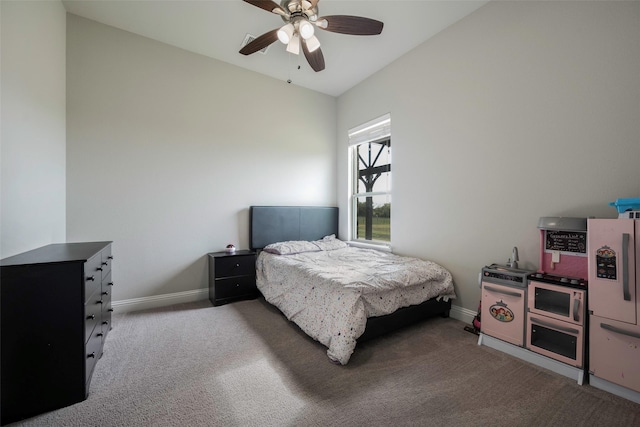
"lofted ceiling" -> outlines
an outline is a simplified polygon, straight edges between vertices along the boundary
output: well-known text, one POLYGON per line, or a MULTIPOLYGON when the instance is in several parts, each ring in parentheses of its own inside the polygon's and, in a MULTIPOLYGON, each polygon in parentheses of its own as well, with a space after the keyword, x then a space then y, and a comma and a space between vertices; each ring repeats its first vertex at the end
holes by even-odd
POLYGON ((64 7, 70 13, 222 61, 306 88, 333 96, 338 96, 436 34, 484 5, 488 1, 474 0, 320 0, 318 4, 319 16, 334 15, 352 15, 368 17, 384 22, 383 34, 375 36, 358 36, 339 34, 320 30, 316 31, 326 63, 326 69, 316 73, 310 68, 303 55, 294 55, 286 52, 284 45, 277 41, 268 48, 265 55, 259 52, 248 56, 241 55, 239 51, 247 34, 255 37, 285 24, 279 16, 239 0, 63 0, 64 7))

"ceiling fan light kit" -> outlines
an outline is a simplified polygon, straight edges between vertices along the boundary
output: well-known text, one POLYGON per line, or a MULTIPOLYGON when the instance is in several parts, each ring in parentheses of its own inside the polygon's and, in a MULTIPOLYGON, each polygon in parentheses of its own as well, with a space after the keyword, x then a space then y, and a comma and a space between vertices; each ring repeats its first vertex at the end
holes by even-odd
POLYGON ((278 39, 284 44, 288 44, 291 40, 293 36, 295 29, 293 25, 294 24, 289 23, 280 28, 277 32, 278 39))
POLYGON ((314 34, 314 28, 312 24, 308 21, 304 20, 299 20, 298 23, 298 28, 300 36, 306 40, 310 39, 314 34))
POLYGON ((300 50, 300 38, 298 34, 294 34, 296 35, 293 35, 290 41, 287 45, 287 46, 286 50, 291 53, 298 55, 300 50))
POLYGON ((309 52, 313 52, 319 48, 320 47, 320 43, 317 37, 313 36, 306 40, 306 45, 309 51, 309 52))
POLYGON ((299 55, 301 45, 306 59, 313 70, 317 72, 325 68, 324 58, 320 46, 320 42, 315 35, 315 27, 331 32, 354 35, 377 35, 381 33, 383 28, 383 23, 373 19, 358 16, 340 15, 318 17, 318 0, 282 0, 280 4, 270 0, 244 0, 245 2, 280 16, 286 24, 278 29, 272 30, 260 36, 243 47, 239 52, 244 55, 249 55, 263 49, 278 40, 287 46, 286 51, 299 55))

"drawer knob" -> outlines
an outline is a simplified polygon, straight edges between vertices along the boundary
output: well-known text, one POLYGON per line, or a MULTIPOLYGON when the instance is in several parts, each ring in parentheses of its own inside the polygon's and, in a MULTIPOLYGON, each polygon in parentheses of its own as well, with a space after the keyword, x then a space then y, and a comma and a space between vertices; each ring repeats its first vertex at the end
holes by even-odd
POLYGON ((96 268, 97 271, 102 271, 104 270, 100 267, 96 268))
POLYGON ((93 315, 87 316, 87 319, 95 319, 95 314, 91 314, 93 315))
POLYGON ((113 256, 108 256, 107 259, 113 259, 113 256))
POLYGON ((102 265, 106 266, 109 264, 106 262, 102 262, 102 265))
POLYGON ((236 268, 240 267, 240 265, 238 262, 236 265, 236 268))
POLYGON ((95 281, 95 276, 89 276, 91 277, 87 277, 86 280, 89 281, 95 281))
POLYGON ((107 325, 110 323, 108 322, 110 321, 106 320, 102 322, 102 324, 107 325))
POLYGON ((102 291, 102 295, 109 295, 109 292, 108 291, 104 291, 103 293, 102 291))
POLYGON ((112 309, 114 308, 110 308, 106 311, 111 312, 115 311, 112 309))
POLYGON ((108 285, 109 286, 113 286, 114 285, 113 282, 109 282, 108 285))
POLYGON ((95 335, 101 337, 104 335, 102 332, 101 332, 100 332, 95 335))
POLYGON ((96 304, 103 304, 103 301, 102 300, 98 300, 97 302, 96 300, 96 304))
POLYGON ((91 352, 93 353, 87 355, 87 358, 95 358, 95 352, 91 352))

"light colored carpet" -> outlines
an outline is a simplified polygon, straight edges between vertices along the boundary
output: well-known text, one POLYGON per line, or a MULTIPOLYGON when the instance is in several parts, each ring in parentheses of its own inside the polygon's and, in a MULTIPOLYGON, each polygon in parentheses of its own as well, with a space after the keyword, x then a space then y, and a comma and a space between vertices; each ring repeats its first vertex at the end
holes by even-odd
POLYGON ((310 339, 261 298, 213 308, 207 301, 114 316, 113 329, 107 338, 104 356, 97 364, 87 401, 14 424, 30 426, 416 426, 640 426, 640 405, 574 381, 490 348, 476 345, 477 337, 463 330, 464 324, 454 319, 435 318, 359 346, 347 366, 333 365, 325 355, 326 348, 310 339))

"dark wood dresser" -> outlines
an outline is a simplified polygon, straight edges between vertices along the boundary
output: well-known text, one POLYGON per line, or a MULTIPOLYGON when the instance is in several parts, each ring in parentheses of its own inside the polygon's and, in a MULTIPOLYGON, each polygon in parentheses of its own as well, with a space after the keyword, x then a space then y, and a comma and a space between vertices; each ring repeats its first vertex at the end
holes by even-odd
POLYGON ((256 285, 256 253, 248 250, 239 250, 232 253, 222 252, 208 253, 209 271, 209 297, 214 306, 225 304, 237 300, 255 298, 259 295, 256 285))
POLYGON ((0 260, 1 398, 0 421, 2 425, 82 401, 87 397, 94 368, 102 354, 104 341, 111 327, 111 289, 113 285, 111 278, 111 242, 89 242, 81 243, 53 244, 0 260))

